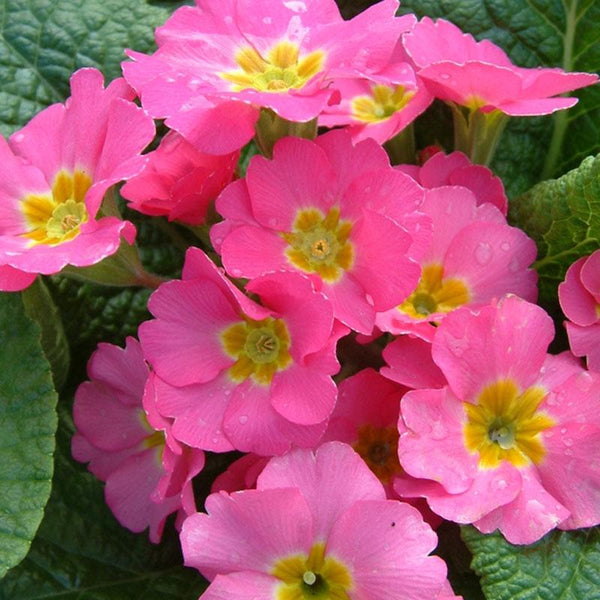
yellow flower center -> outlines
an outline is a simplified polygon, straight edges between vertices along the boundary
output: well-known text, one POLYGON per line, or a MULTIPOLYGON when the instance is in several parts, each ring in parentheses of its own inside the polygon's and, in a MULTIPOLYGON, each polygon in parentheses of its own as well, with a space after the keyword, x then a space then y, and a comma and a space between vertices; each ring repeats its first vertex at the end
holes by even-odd
POLYGON ((255 49, 249 46, 242 49, 236 54, 235 59, 241 70, 220 73, 221 78, 233 83, 233 90, 238 91, 250 88, 261 91, 274 92, 284 92, 290 89, 297 89, 303 87, 309 79, 321 71, 324 63, 325 55, 322 51, 314 51, 301 58, 298 46, 290 41, 281 41, 272 47, 264 58, 255 49))
POLYGON ((371 95, 359 96, 352 100, 352 115, 354 119, 369 123, 379 122, 387 119, 397 112, 403 109, 414 95, 414 91, 406 91, 405 87, 401 85, 393 87, 377 84, 372 87, 371 91, 371 95))
POLYGON ((31 194, 24 197, 21 204, 24 217, 30 229, 21 235, 32 240, 32 245, 39 244, 57 245, 78 236, 80 225, 88 220, 88 214, 84 203, 85 195, 92 183, 91 178, 85 173, 81 171, 76 171, 72 174, 61 170, 56 176, 51 191, 51 195, 39 195, 31 194))
POLYGON ((282 234, 283 238, 288 242, 289 246, 286 250, 286 255, 291 263, 305 272, 317 273, 327 282, 335 282, 341 277, 342 271, 350 268, 353 261, 353 246, 348 240, 352 227, 351 222, 340 220, 340 209, 336 207, 330 209, 326 215, 317 209, 312 208, 299 211, 295 219, 292 232, 282 234))
POLYGON ((439 313, 447 313, 470 301, 470 293, 465 283, 458 278, 443 279, 443 265, 437 264, 431 264, 423 268, 421 278, 416 289, 398 308, 403 312, 416 319, 426 319, 430 314, 439 313))
POLYGON ((308 556, 304 555, 298 555, 278 560, 271 574, 282 582, 277 588, 275 595, 275 600, 351 600, 348 591, 352 586, 352 580, 349 572, 345 565, 332 557, 325 557, 325 544, 319 543, 313 546, 308 556))
POLYGON ((353 445, 354 450, 360 455, 375 475, 385 484, 389 483, 393 476, 402 472, 398 457, 398 443, 399 435, 397 427, 376 427, 369 424, 361 426, 358 430, 358 439, 353 445))
POLYGON ((240 382, 251 376, 256 383, 264 385, 270 384, 275 372, 285 369, 292 361, 289 351, 290 339, 287 328, 283 320, 269 317, 259 321, 244 317, 244 321, 231 325, 222 332, 221 337, 224 348, 228 355, 237 360, 229 369, 229 376, 234 380, 240 382))
POLYGON ((464 427, 464 439, 466 448, 472 453, 479 452, 479 467, 484 468, 497 468, 505 459, 517 467, 527 466, 531 463, 538 464, 542 462, 546 453, 540 433, 556 424, 549 416, 536 410, 548 392, 543 387, 533 386, 521 392, 514 381, 507 379, 498 381, 485 387, 478 397, 475 404, 463 403, 468 419, 464 427))

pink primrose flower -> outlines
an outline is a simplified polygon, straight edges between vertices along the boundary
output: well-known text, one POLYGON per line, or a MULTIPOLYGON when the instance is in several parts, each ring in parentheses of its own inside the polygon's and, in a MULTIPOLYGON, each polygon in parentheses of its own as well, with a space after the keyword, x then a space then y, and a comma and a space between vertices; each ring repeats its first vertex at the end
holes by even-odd
POLYGON ((156 413, 151 382, 146 385, 149 374, 138 340, 128 337, 124 349, 108 344, 100 344, 88 363, 88 374, 90 380, 80 385, 75 395, 74 420, 77 430, 72 441, 72 452, 75 459, 81 462, 89 462, 88 470, 105 483, 106 502, 121 525, 135 532, 140 532, 149 527, 151 542, 159 543, 166 517, 171 513, 190 514, 196 511, 191 480, 204 467, 204 455, 202 451, 184 447, 170 435, 170 423, 156 413))
POLYGON ((254 280, 245 288, 260 297, 265 306, 260 306, 245 296, 222 274, 202 251, 192 248, 187 252, 182 281, 176 280, 162 285, 150 298, 149 307, 156 319, 142 324, 139 331, 144 354, 158 376, 156 382, 157 408, 163 416, 174 419, 173 434, 182 442, 195 447, 220 452, 234 449, 266 455, 281 454, 292 445, 313 447, 321 436, 335 404, 338 389, 330 376, 340 370, 335 354, 336 341, 349 330, 334 322, 331 306, 324 296, 313 289, 310 280, 298 274, 276 273, 254 280))
POLYGON ((226 271, 234 277, 254 278, 271 271, 295 271, 307 274, 332 303, 336 319, 358 332, 369 334, 373 328, 376 312, 391 308, 404 300, 417 283, 420 269, 413 256, 418 256, 429 240, 429 219, 417 211, 423 199, 423 189, 409 177, 391 168, 385 151, 372 140, 366 140, 354 146, 347 131, 334 131, 319 137, 313 142, 296 138, 284 138, 275 145, 273 161, 256 155, 251 161, 245 178, 229 186, 217 199, 216 208, 226 219, 211 229, 211 241, 222 257, 226 271))
POLYGON ((42 111, 22 129, 11 136, 9 144, 0 138, 0 289, 13 290, 26 288, 38 273, 46 275, 57 273, 67 264, 82 267, 94 264, 117 251, 122 236, 131 244, 136 234, 133 225, 111 216, 101 217, 100 206, 105 193, 111 185, 138 174, 146 159, 139 154, 154 136, 154 125, 151 118, 131 101, 133 92, 123 79, 116 79, 104 90, 102 74, 94 69, 80 69, 71 78, 71 97, 64 104, 55 104, 42 111))
POLYGON ((470 190, 475 196, 478 205, 488 202, 494 205, 506 216, 508 207, 508 201, 502 181, 499 177, 495 176, 491 170, 484 166, 473 164, 466 155, 461 152, 456 151, 447 155, 442 152, 437 151, 420 167, 413 165, 400 165, 395 167, 410 175, 423 187, 429 189, 445 186, 461 186, 470 190))
POLYGON ((472 192, 462 186, 443 186, 425 190, 425 200, 419 209, 433 221, 433 233, 431 244, 419 261, 422 267, 421 279, 405 301, 392 309, 377 315, 376 323, 379 329, 397 334, 412 333, 426 340, 431 340, 435 332, 435 324, 441 322, 447 314, 462 306, 474 306, 484 304, 507 293, 514 293, 529 301, 535 301, 537 294, 535 270, 528 268, 536 257, 536 247, 533 241, 519 229, 507 225, 505 218, 495 206, 487 202, 480 205, 472 192))
POLYGON ((583 257, 572 264, 567 271, 565 279, 558 287, 558 292, 561 308, 569 320, 565 324, 572 352, 577 356, 587 358, 587 365, 590 370, 600 371, 600 249, 588 256, 583 257))
POLYGON ((202 600, 290 600, 316 595, 352 600, 431 600, 448 591, 445 565, 439 557, 429 555, 437 543, 436 535, 413 507, 395 500, 387 500, 381 484, 355 452, 345 444, 331 442, 322 446, 315 452, 297 449, 282 457, 272 459, 259 477, 256 489, 229 494, 223 493, 209 495, 206 504, 207 514, 193 514, 184 523, 181 536, 185 564, 198 569, 211 583, 203 595, 202 600))
POLYGON ((129 201, 129 207, 149 215, 167 216, 169 220, 175 220, 192 225, 198 225, 203 223, 210 204, 233 178, 236 165, 239 158, 239 152, 218 156, 205 154, 197 150, 176 132, 169 132, 163 139, 156 150, 146 155, 148 162, 141 173, 128 181, 121 189, 121 195, 129 201))
POLYGON ((405 471, 417 479, 395 481, 395 488, 402 496, 424 496, 433 511, 445 518, 461 523, 472 523, 485 534, 498 528, 510 543, 531 544, 556 527, 567 529, 597 525, 600 521, 600 405, 597 400, 600 389, 600 376, 586 372, 568 352, 554 357, 545 353, 553 334, 552 320, 542 309, 514 296, 506 296, 497 303, 472 312, 467 309, 456 310, 440 324, 433 343, 433 358, 449 382, 445 388, 410 391, 405 395, 401 404, 399 459, 405 471))
POLYGON ((496 110, 511 116, 525 116, 544 115, 568 108, 577 103, 577 98, 556 97, 560 94, 594 84, 599 79, 596 75, 584 73, 567 73, 557 68, 523 68, 515 66, 501 49, 488 40, 477 42, 470 34, 466 34, 453 24, 442 19, 435 21, 425 16, 403 39, 405 49, 418 69, 417 74, 424 79, 432 94, 439 99, 486 112, 496 110))
MULTIPOLYGON (((401 399, 407 388, 390 381, 369 367, 340 382, 337 403, 321 442, 338 441, 351 445, 383 485, 388 498, 395 499, 400 498, 394 489, 393 483, 397 476, 402 475, 406 477, 398 459, 398 442, 399 434, 397 425, 401 399)), ((435 528, 441 523, 441 519, 431 511, 423 499, 409 499, 408 502, 420 511, 425 521, 435 528)))
POLYGON ((271 109, 285 120, 305 122, 315 118, 339 93, 330 85, 333 78, 349 73, 377 71, 389 60, 400 33, 406 29, 407 18, 395 19, 394 14, 398 6, 397 0, 385 0, 349 21, 342 20, 334 0, 227 0, 216 4, 210 0, 196 0, 196 6, 179 8, 156 33, 159 49, 151 56, 129 51, 128 55, 134 61, 123 63, 125 78, 140 94, 144 106, 155 118, 165 118, 168 126, 178 131, 200 150, 216 155, 237 150, 252 138, 260 107, 271 109))

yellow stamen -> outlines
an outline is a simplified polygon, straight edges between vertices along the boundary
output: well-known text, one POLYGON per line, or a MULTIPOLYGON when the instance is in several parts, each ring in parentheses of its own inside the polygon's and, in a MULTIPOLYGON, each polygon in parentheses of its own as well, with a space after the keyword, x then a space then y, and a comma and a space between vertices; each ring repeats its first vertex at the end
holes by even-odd
POLYGON ((222 332, 221 339, 225 352, 237 361, 229 368, 229 376, 234 380, 239 382, 251 377, 257 383, 264 385, 270 384, 275 373, 286 368, 292 361, 289 351, 290 341, 289 333, 283 320, 270 318, 259 321, 244 317, 244 321, 231 325, 222 332))
POLYGON ((80 225, 88 220, 88 216, 84 201, 86 193, 92 183, 91 178, 85 173, 79 170, 72 173, 63 170, 56 175, 50 194, 46 195, 31 194, 24 197, 21 202, 21 209, 29 229, 21 235, 31 240, 33 244, 42 244, 55 245, 74 238, 78 235, 80 225))
POLYGON ((244 47, 235 55, 235 60, 241 70, 220 73, 221 77, 233 84, 232 89, 236 91, 247 89, 255 89, 260 91, 279 92, 301 88, 313 77, 322 70, 325 58, 324 52, 319 50, 300 57, 300 51, 297 45, 289 41, 281 41, 274 45, 263 58, 253 47, 244 47))
POLYGON ((397 112, 403 109, 414 95, 414 91, 407 91, 405 87, 400 85, 394 87, 378 84, 371 87, 371 95, 359 96, 355 97, 352 101, 352 115, 354 119, 368 123, 373 123, 383 121, 387 119, 397 112))
POLYGON ((353 247, 348 240, 352 227, 351 223, 347 221, 341 221, 339 208, 333 206, 325 216, 317 209, 306 209, 298 212, 295 219, 292 232, 281 234, 289 245, 285 252, 291 263, 305 272, 318 273, 324 281, 332 282, 337 281, 341 276, 343 270, 348 270, 352 265, 354 256, 353 247))
POLYGON ((279 560, 270 573, 282 582, 275 590, 275 600, 351 600, 348 592, 352 587, 352 580, 348 569, 344 564, 333 558, 325 555, 325 544, 319 543, 312 547, 308 556, 300 554, 279 560))
POLYGON ((470 295, 467 285, 459 279, 453 278, 443 279, 443 265, 435 263, 423 267, 421 278, 416 289, 398 308, 403 312, 416 319, 427 319, 430 314, 449 312, 470 301, 470 295))
POLYGON ((466 448, 471 452, 479 454, 479 467, 484 468, 496 468, 505 460, 518 467, 542 463, 546 452, 540 433, 556 424, 549 416, 537 410, 548 392, 543 388, 535 385, 521 392, 514 381, 507 379, 498 381, 485 387, 474 404, 467 402, 463 404, 468 418, 464 428, 464 439, 466 448))

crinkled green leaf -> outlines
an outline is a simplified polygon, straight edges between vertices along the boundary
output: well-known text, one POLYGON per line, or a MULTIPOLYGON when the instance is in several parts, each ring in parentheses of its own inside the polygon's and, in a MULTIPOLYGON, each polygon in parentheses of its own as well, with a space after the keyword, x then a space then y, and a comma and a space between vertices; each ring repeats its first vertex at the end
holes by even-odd
POLYGON ((16 294, 0 294, 0 577, 24 558, 41 521, 50 492, 53 467, 54 435, 57 423, 55 408, 56 402, 49 365, 42 352, 39 327, 26 317, 20 295, 16 294))
MULTIPOLYGON (((448 19, 478 39, 489 39, 504 49, 515 63, 524 67, 560 67, 570 71, 596 72, 600 70, 600 0, 460 0, 403 0, 400 12, 414 12, 419 16, 448 19)), ((600 151, 600 85, 572 93, 581 99, 578 105, 572 109, 544 117, 511 119, 498 148, 493 167, 503 179, 510 196, 523 192, 542 179, 559 175, 577 166, 584 157, 600 151)))
POLYGON ((165 540, 159 545, 152 545, 145 534, 134 535, 120 526, 104 502, 102 484, 86 471, 84 466, 74 462, 70 455, 70 440, 73 430, 69 408, 60 407, 60 424, 57 439, 54 481, 44 520, 25 560, 17 567, 11 570, 0 583, 0 600, 40 600, 44 598, 56 598, 62 600, 196 600, 206 585, 197 571, 183 567, 177 537, 170 521, 165 528, 165 540))
POLYGON ((488 600, 598 600, 600 596, 600 528, 565 532, 554 531, 535 544, 528 546, 515 546, 510 544, 499 534, 483 535, 471 527, 464 527, 462 531, 463 538, 473 554, 472 568, 481 576, 482 587, 488 600))
POLYGON ((558 179, 542 182, 511 202, 509 217, 512 223, 520 227, 535 240, 538 248, 538 260, 535 265, 540 277, 540 303, 551 305, 556 302, 556 287, 563 280, 567 268, 579 257, 589 254, 600 247, 600 155, 585 159, 579 168, 575 169, 558 179))
POLYGON ((153 49, 153 29, 165 21, 170 11, 161 7, 151 5, 141 0, 42 0, 3 0, 0 4, 0 105, 0 133, 7 135, 20 127, 36 113, 51 103, 63 102, 69 94, 69 80, 71 73, 79 67, 92 66, 101 69, 108 80, 121 76, 120 64, 125 58, 123 51, 128 47, 144 52, 153 49))

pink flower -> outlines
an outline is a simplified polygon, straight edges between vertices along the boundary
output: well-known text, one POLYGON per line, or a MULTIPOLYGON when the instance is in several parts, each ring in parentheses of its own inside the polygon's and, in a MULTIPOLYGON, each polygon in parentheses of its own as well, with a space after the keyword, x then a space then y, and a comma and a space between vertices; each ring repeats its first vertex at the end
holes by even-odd
POLYGON ((122 79, 115 80, 105 90, 101 73, 94 69, 81 69, 71 77, 72 97, 64 104, 54 104, 37 115, 22 129, 11 136, 9 145, 1 138, 0 145, 0 289, 21 289, 28 286, 39 272, 46 275, 57 273, 67 264, 79 267, 92 265, 117 251, 122 236, 131 244, 136 232, 133 226, 114 217, 97 218, 104 194, 111 185, 139 173, 146 159, 139 154, 155 135, 152 119, 130 101, 134 94, 122 79))
POLYGON ((378 314, 376 322, 379 329, 397 334, 411 333, 430 341, 435 332, 434 324, 441 322, 449 313, 462 306, 474 306, 484 304, 507 293, 514 293, 532 302, 537 298, 536 272, 528 267, 536 257, 536 247, 533 241, 519 229, 507 225, 505 218, 496 207, 489 203, 479 204, 472 191, 460 186, 444 186, 425 190, 425 200, 419 209, 433 221, 433 234, 431 243, 419 261, 422 267, 421 279, 406 300, 395 308, 378 314))
POLYGON ((478 42, 469 34, 464 34, 458 27, 442 19, 434 21, 425 16, 403 39, 405 49, 419 70, 418 75, 424 79, 432 93, 438 98, 485 112, 496 110, 511 116, 529 116, 549 114, 572 106, 577 103, 577 98, 555 97, 560 94, 594 84, 598 79, 597 75, 582 73, 567 73, 557 68, 523 68, 515 66, 501 49, 488 40, 478 42))
POLYGON ((423 187, 429 189, 445 186, 461 186, 470 190, 475 196, 478 205, 488 202, 494 205, 506 216, 508 207, 508 202, 502 181, 499 177, 493 175, 492 171, 485 166, 473 164, 464 153, 456 151, 447 155, 438 151, 433 154, 421 167, 414 165, 400 165, 396 168, 410 175, 423 187))
POLYGON ((396 482, 395 489, 405 497, 424 496, 436 514, 460 523, 472 523, 485 534, 498 528, 510 543, 531 544, 556 526, 562 529, 591 526, 600 523, 600 404, 596 401, 600 388, 600 377, 585 372, 568 353, 557 356, 547 355, 546 350, 553 334, 552 320, 542 309, 514 296, 507 296, 494 305, 486 306, 473 313, 466 309, 455 311, 440 324, 433 343, 433 358, 448 380, 448 386, 438 389, 411 391, 404 396, 401 407, 399 457, 403 468, 416 479, 396 482))
POLYGON ((128 181, 121 189, 121 195, 129 201, 129 207, 149 215, 164 215, 170 219, 193 225, 203 224, 209 205, 233 178, 236 165, 239 158, 239 151, 221 156, 208 155, 198 151, 175 132, 169 132, 162 140, 158 148, 147 155, 148 162, 141 173, 128 181))
POLYGON ((334 0, 272 1, 227 0, 216 5, 209 0, 196 0, 196 6, 179 8, 157 32, 158 50, 151 56, 129 51, 128 55, 135 61, 123 64, 124 75, 140 94, 144 106, 154 117, 165 118, 168 126, 178 131, 200 150, 218 155, 236 150, 252 138, 260 107, 271 109, 284 119, 305 122, 316 118, 328 103, 335 100, 336 90, 330 85, 332 78, 349 73, 377 71, 388 61, 407 19, 393 19, 398 4, 397 0, 385 0, 348 22, 342 20, 334 0))
POLYGON ((75 395, 74 420, 77 430, 72 441, 72 453, 77 461, 90 463, 88 468, 99 479, 106 482, 105 495, 107 503, 119 522, 131 531, 140 532, 149 527, 151 542, 159 543, 166 517, 177 510, 190 514, 196 510, 191 480, 204 466, 204 452, 182 446, 170 435, 170 423, 158 415, 155 408, 151 380, 145 390, 149 372, 143 359, 139 343, 134 338, 128 337, 125 349, 109 344, 100 344, 88 363, 89 381, 80 385, 75 395))
POLYGON ((266 306, 260 306, 241 294, 200 250, 192 248, 187 252, 182 281, 175 280, 162 285, 150 298, 149 309, 156 318, 140 325, 140 337, 145 357, 156 371, 157 408, 164 416, 174 419, 173 434, 182 442, 195 447, 220 452, 234 449, 266 455, 280 454, 289 449, 291 444, 310 447, 317 443, 335 404, 337 389, 330 376, 340 369, 334 352, 338 338, 347 333, 347 328, 334 324, 331 306, 321 293, 315 292, 309 280, 297 274, 281 273, 266 276, 249 283, 247 290, 259 296, 266 306))
POLYGON ((558 287, 558 292, 561 308, 569 320, 565 324, 572 352, 577 356, 586 356, 589 370, 600 371, 600 249, 589 256, 581 258, 571 265, 567 271, 565 279, 558 287))
POLYGON ((315 453, 305 450, 296 450, 283 457, 272 459, 260 476, 256 490, 210 495, 206 503, 207 514, 193 514, 184 523, 181 536, 185 564, 198 569, 212 583, 203 595, 203 600, 226 600, 289 598, 304 597, 303 590, 312 595, 328 591, 327 597, 378 600, 430 600, 446 589, 446 568, 440 557, 428 556, 437 543, 436 536, 415 509, 404 503, 386 499, 382 486, 358 456, 347 445, 334 442, 321 446, 315 453))
MULTIPOLYGON (((396 135, 428 108, 434 98, 423 83, 417 78, 410 64, 393 55, 390 62, 377 73, 336 79, 332 85, 341 93, 340 103, 328 105, 319 118, 319 124, 328 127, 346 125, 355 142, 370 137, 382 144, 396 135)), ((414 25, 414 16, 405 15, 405 32, 414 25)))
POLYGON ((353 146, 347 131, 334 131, 319 137, 313 142, 296 138, 284 138, 275 145, 273 161, 257 156, 250 161, 246 178, 229 186, 217 200, 216 208, 226 219, 211 229, 211 241, 221 254, 226 271, 234 277, 254 278, 270 271, 297 271, 308 274, 333 305, 335 317, 356 331, 369 334, 373 328, 376 312, 386 310, 400 303, 416 285, 420 270, 413 258, 429 239, 429 220, 417 211, 423 197, 423 191, 411 178, 391 168, 385 152, 370 139, 353 146))

